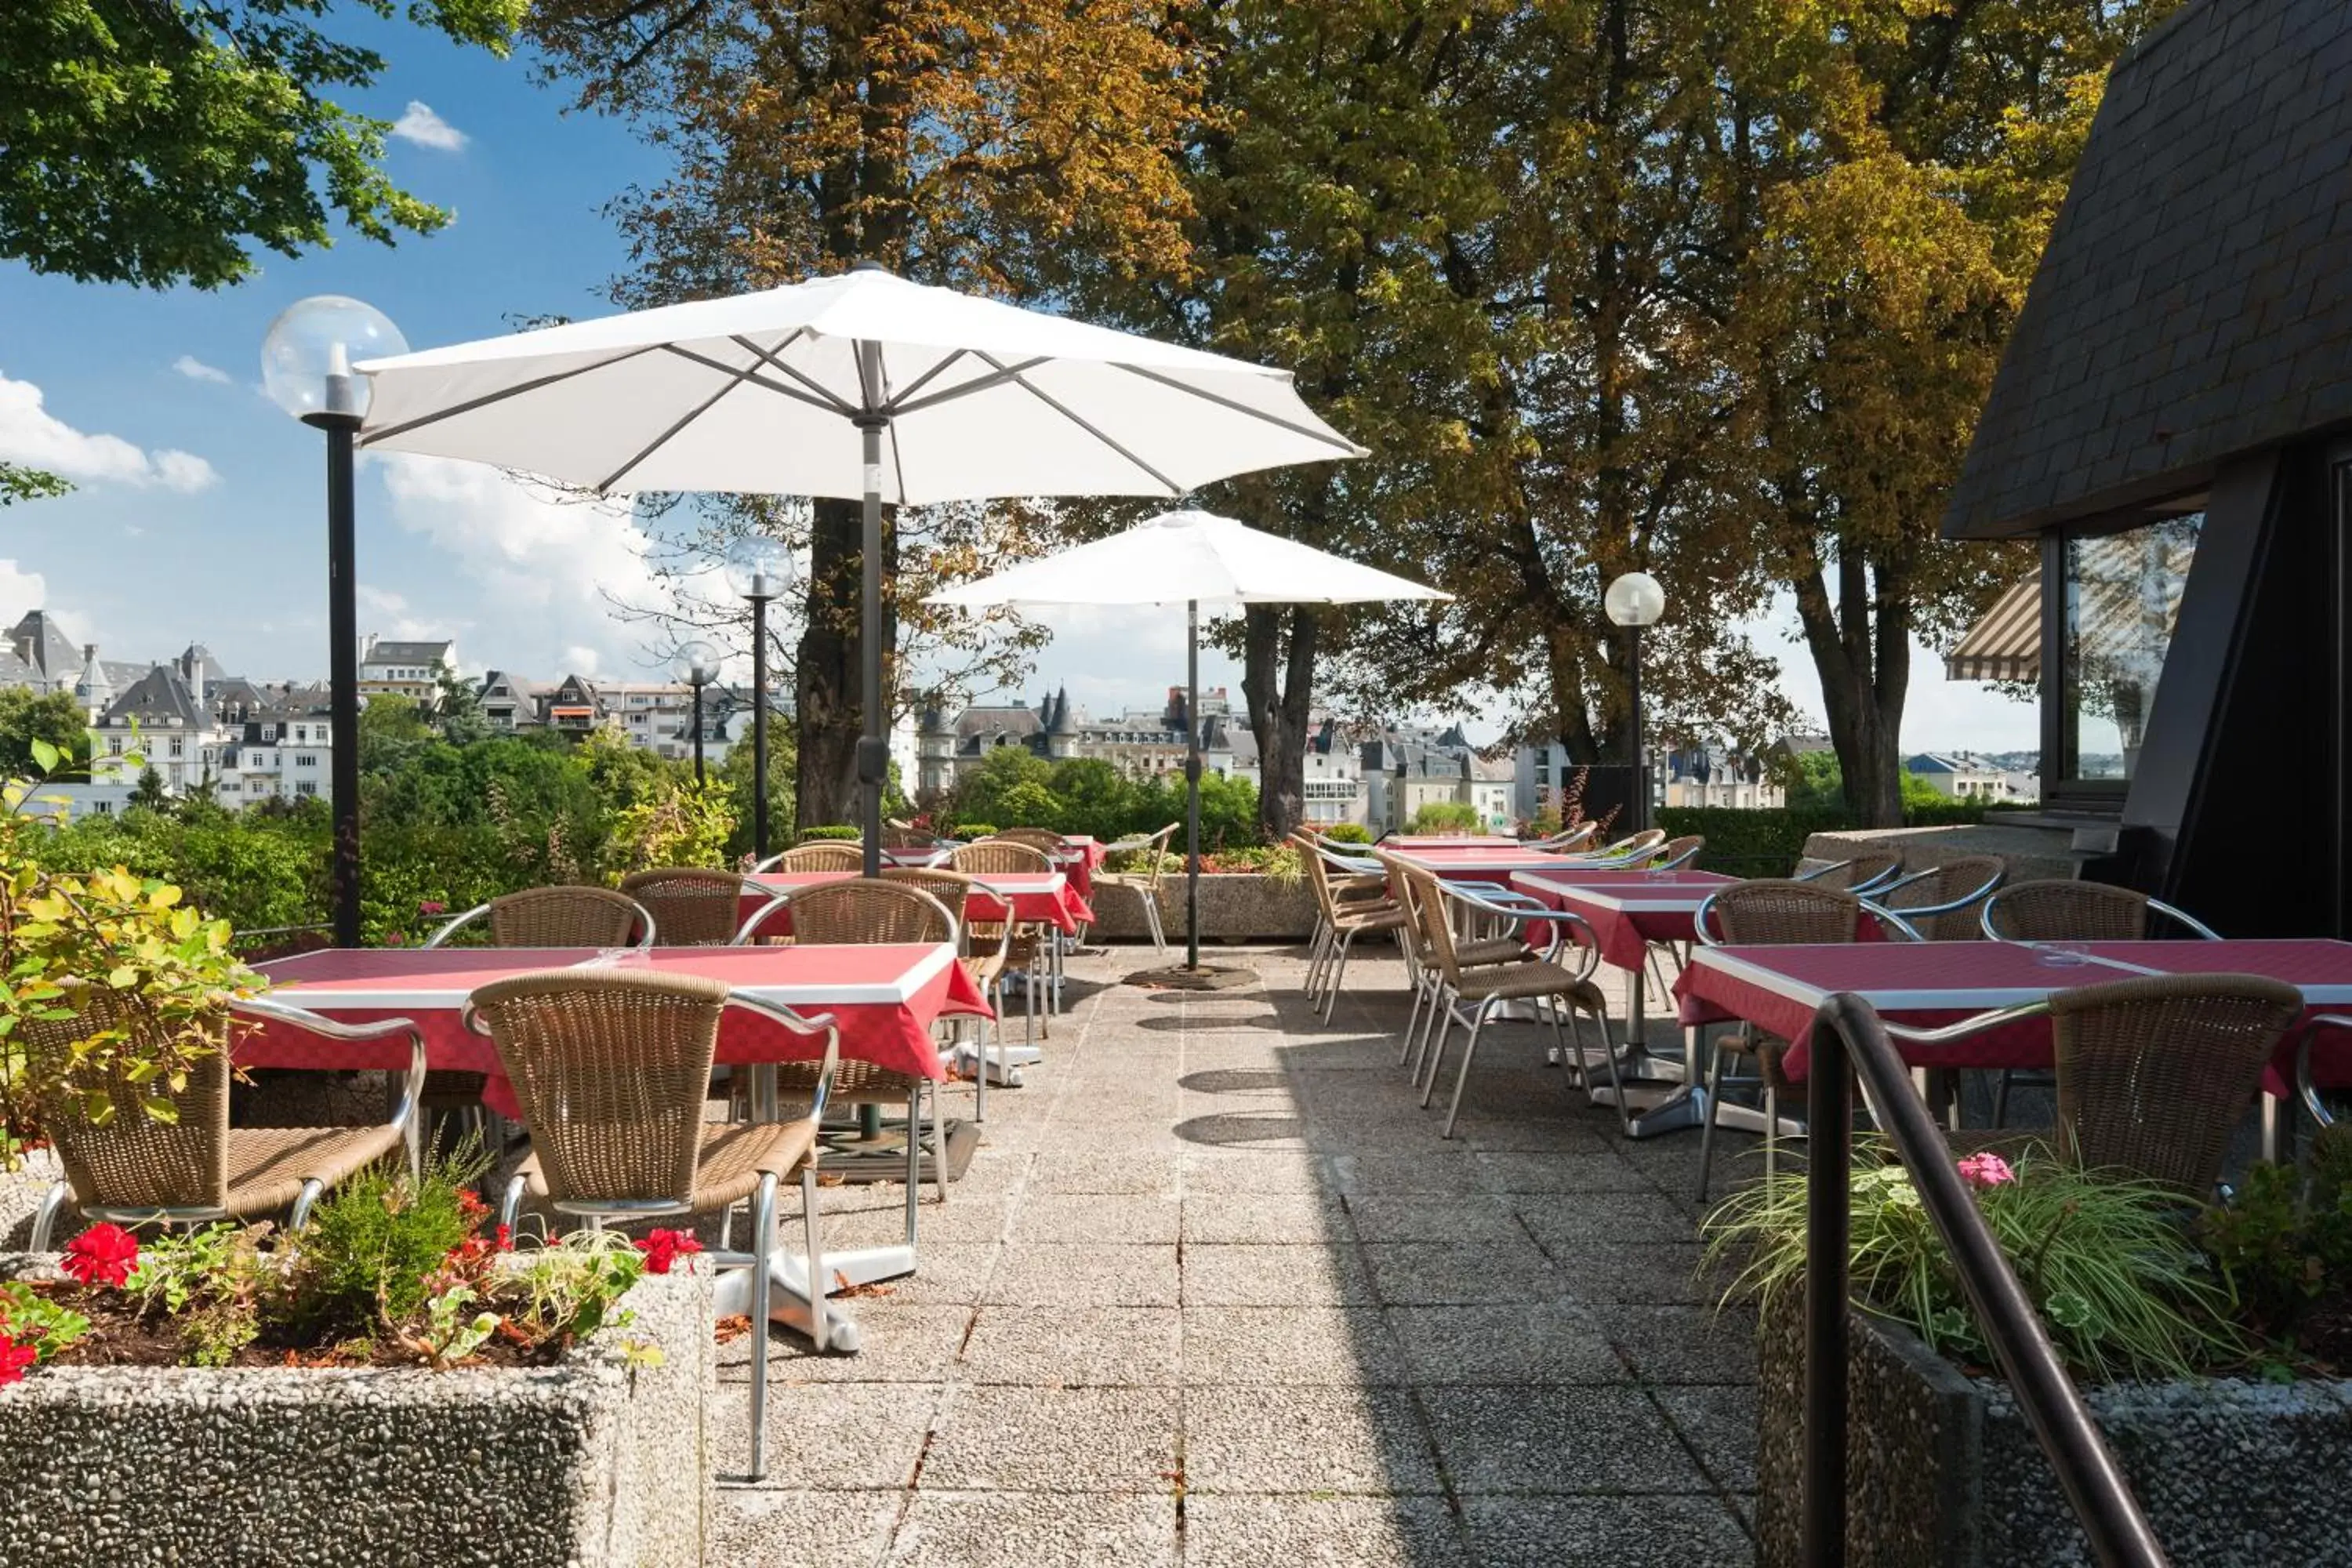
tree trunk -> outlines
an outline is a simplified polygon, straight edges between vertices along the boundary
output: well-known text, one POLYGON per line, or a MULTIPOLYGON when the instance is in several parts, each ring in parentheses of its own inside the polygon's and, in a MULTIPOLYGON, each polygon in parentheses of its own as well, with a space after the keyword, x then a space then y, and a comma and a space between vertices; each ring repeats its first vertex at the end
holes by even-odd
POLYGON ((1305 750, 1309 724, 1313 670, 1319 628, 1316 612, 1307 605, 1253 605, 1244 608, 1244 670, 1243 686, 1251 728, 1258 746, 1260 771, 1258 821, 1260 831, 1268 842, 1278 842, 1304 820, 1305 750))
POLYGON ((1905 574, 1885 566, 1874 571, 1857 552, 1846 552, 1837 563, 1838 590, 1833 606, 1825 573, 1816 562, 1809 572, 1791 573, 1799 615, 1821 684, 1831 740, 1840 763, 1844 798, 1865 826, 1900 826, 1903 820, 1900 727, 1908 685, 1910 612, 1905 598, 1905 574))
POLYGON ((856 748, 862 730, 857 665, 862 503, 821 498, 814 502, 805 621, 796 659, 794 726, 797 754, 794 820, 800 829, 855 821, 856 794, 856 748))

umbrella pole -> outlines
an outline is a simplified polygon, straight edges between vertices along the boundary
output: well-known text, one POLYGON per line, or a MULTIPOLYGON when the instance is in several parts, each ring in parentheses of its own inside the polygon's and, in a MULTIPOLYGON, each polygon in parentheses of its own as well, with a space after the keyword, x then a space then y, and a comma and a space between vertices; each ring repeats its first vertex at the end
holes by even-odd
MULTIPOLYGON (((865 876, 878 878, 881 862, 881 798, 888 763, 883 707, 882 541, 880 489, 882 479, 881 437, 887 416, 868 414, 858 420, 863 443, 864 505, 862 545, 861 689, 864 731, 857 752, 865 876)), ((867 387, 879 389, 878 345, 860 343, 860 356, 875 359, 865 380, 867 387)))
POLYGON ((1200 967, 1198 917, 1198 883, 1200 872, 1200 799, 1202 763, 1200 732, 1198 668, 1198 602, 1188 600, 1187 763, 1188 795, 1186 822, 1187 862, 1187 968, 1196 970, 1200 967))

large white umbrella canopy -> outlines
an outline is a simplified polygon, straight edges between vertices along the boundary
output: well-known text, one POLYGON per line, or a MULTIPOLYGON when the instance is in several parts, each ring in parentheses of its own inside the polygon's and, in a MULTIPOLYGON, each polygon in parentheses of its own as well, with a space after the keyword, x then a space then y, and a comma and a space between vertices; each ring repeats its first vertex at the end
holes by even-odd
POLYGON ((594 489, 725 491, 855 498, 869 493, 864 459, 848 426, 882 420, 877 495, 885 503, 1053 495, 1158 495, 1174 498, 1221 478, 1271 467, 1363 455, 1300 401, 1287 373, 861 268, 774 289, 654 309, 360 363, 373 390, 361 445, 490 462, 594 489))
POLYGON ((1187 967, 1198 969, 1199 747, 1198 618, 1200 607, 1236 607, 1252 604, 1344 603, 1449 599, 1445 593, 1202 510, 1189 509, 1165 513, 1118 534, 932 595, 925 603, 975 608, 1008 606, 1188 605, 1187 967))
POLYGON ((868 873, 878 869, 881 786, 888 765, 881 710, 881 507, 1024 495, 1180 495, 1221 478, 1267 468, 1363 455, 1300 401, 1288 373, 906 280, 864 263, 843 274, 732 298, 688 303, 359 363, 372 391, 359 444, 493 463, 595 490, 725 491, 864 499, 860 777, 868 873))

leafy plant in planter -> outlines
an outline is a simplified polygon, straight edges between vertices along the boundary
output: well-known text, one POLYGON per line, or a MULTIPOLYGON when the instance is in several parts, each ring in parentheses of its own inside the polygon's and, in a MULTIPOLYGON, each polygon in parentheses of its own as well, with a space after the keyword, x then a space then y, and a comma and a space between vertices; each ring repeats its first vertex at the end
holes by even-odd
POLYGON ((101 1128, 128 1114, 167 1123, 177 1118, 172 1097, 184 1090, 196 1064, 226 1049, 231 1002, 257 993, 265 983, 232 952, 230 927, 184 906, 180 888, 116 868, 75 875, 47 870, 32 852, 33 835, 47 831, 28 824, 21 809, 40 781, 16 778, 0 786, 0 1164, 16 1165, 26 1147, 46 1140, 43 1108, 78 1102, 79 1120, 101 1128), (71 1020, 88 1026, 59 1052, 29 1049, 24 1026, 71 1020))
MULTIPOLYGON (((2090 1380, 2184 1377, 2242 1359, 2245 1342, 2231 1323, 2229 1291, 2191 1237, 2178 1194, 2164 1186, 2084 1170, 2037 1149, 2011 1166, 1996 1155, 1975 1155, 1960 1163, 1982 1215, 2068 1365, 2090 1380)), ((1862 1142, 1851 1182, 1851 1287, 1856 1305, 1900 1323, 1945 1354, 1980 1365, 1991 1358, 1953 1265, 1907 1173, 1884 1148, 1862 1142)), ((1803 1284, 1806 1244, 1805 1177, 1780 1173, 1735 1193, 1704 1222, 1710 1258, 1741 1263, 1728 1293, 1766 1306, 1803 1284)))
POLYGON ((2221 1273, 2240 1319, 2270 1348, 2272 1375, 2286 1375, 2294 1363, 2319 1360, 2340 1372, 2352 1365, 2352 1126, 2338 1124, 2323 1130, 2313 1143, 2309 1173, 2262 1163, 2250 1167, 2231 1203, 2211 1207, 2200 1216, 2195 1234, 2221 1273))

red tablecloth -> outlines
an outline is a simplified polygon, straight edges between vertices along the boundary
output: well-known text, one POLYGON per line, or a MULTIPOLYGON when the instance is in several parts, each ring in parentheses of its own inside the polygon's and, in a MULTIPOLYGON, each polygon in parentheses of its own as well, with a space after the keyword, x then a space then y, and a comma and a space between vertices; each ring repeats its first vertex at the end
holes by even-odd
MULTIPOLYGON (((405 1016, 420 1025, 431 1068, 486 1074, 485 1103, 507 1115, 516 1109, 493 1042, 463 1027, 460 1012, 472 990, 498 978, 545 969, 593 965, 708 976, 806 1016, 830 1014, 839 1031, 842 1056, 939 1079, 946 1074, 929 1028, 943 1015, 989 1016, 989 1006, 946 944, 664 949, 614 953, 587 949, 323 950, 260 965, 283 1001, 352 1023, 405 1016)), ((353 1044, 275 1026, 245 1034, 237 1047, 237 1061, 246 1067, 403 1069, 408 1065, 404 1038, 353 1044)), ((746 1010, 729 1010, 719 1036, 717 1060, 739 1065, 805 1059, 814 1054, 810 1041, 746 1010)))
MULTIPOLYGON (((1739 1017, 1794 1045, 1783 1066, 1792 1078, 1803 1075, 1811 1019, 1825 996, 1841 991, 1861 994, 1884 1016, 1915 1026, 1932 1027, 2044 998, 2056 991, 2155 973, 2245 973, 2269 975, 2302 988, 2312 1013, 2352 1008, 2352 943, 2314 940, 2084 943, 2087 963, 2055 962, 2044 950, 2018 944, 1972 942, 1699 949, 1675 986, 1686 1026, 1739 1017)), ((2033 1020, 1941 1047, 1903 1047, 1906 1059, 1918 1065, 1984 1068, 2049 1066, 2051 1055, 2047 1024, 2033 1020)), ((2352 1040, 2330 1035, 2315 1052, 2315 1078, 2330 1084, 2352 1082, 2352 1040)), ((2291 1033, 2266 1079, 2266 1089, 2284 1093, 2296 1037, 2291 1033)))
MULTIPOLYGON (((1095 917, 1067 875, 1058 871, 1050 873, 992 873, 981 879, 1006 897, 999 900, 975 888, 969 895, 960 919, 996 922, 1006 918, 1006 902, 1015 921, 1046 923, 1071 934, 1095 917)), ((748 879, 739 908, 738 925, 758 914, 774 897, 809 886, 849 879, 856 874, 845 872, 763 872, 748 879)), ((789 908, 778 910, 761 924, 759 936, 782 936, 791 934, 789 908)))
MULTIPOLYGON (((1068 836, 1066 840, 1071 847, 1071 853, 1054 857, 1056 867, 1065 873, 1082 908, 1090 907, 1093 872, 1105 863, 1108 852, 1105 845, 1089 836, 1068 836)), ((1089 910, 1079 919, 1090 924, 1093 917, 1089 910)))
POLYGON ((1496 835, 1391 835, 1380 840, 1380 847, 1393 852, 1435 849, 1475 849, 1516 848, 1524 847, 1525 841, 1510 837, 1496 835))
POLYGON ((1738 879, 1720 873, 1682 869, 1667 872, 1559 869, 1514 871, 1509 878, 1510 888, 1583 918, 1592 928, 1602 958, 1612 966, 1633 973, 1643 969, 1650 942, 1695 941, 1695 913, 1711 894, 1738 879))

